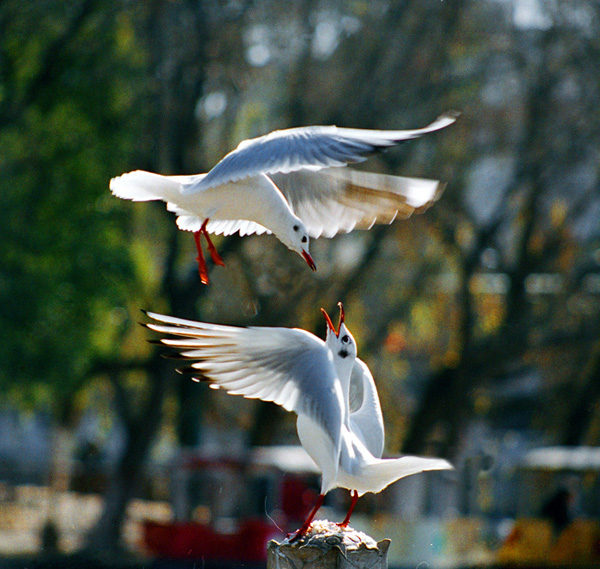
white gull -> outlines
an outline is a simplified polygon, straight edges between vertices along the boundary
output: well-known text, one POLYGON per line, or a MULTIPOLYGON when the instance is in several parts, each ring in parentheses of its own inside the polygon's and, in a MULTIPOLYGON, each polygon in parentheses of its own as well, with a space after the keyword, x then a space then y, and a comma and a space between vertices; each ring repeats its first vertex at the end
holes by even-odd
POLYGON ((316 504, 306 521, 296 533, 295 539, 307 532, 328 491, 338 486, 352 491, 352 502, 346 518, 338 525, 347 527, 358 497, 368 492, 379 492, 398 479, 425 471, 452 469, 451 464, 443 459, 408 456, 397 458, 381 458, 384 446, 384 425, 377 391, 372 375, 364 362, 357 358, 356 342, 345 325, 343 308, 340 302, 340 320, 337 330, 323 309, 327 324, 327 335, 325 341, 304 330, 268 327, 235 327, 193 321, 147 312, 148 316, 162 324, 143 324, 154 331, 176 338, 162 338, 156 342, 179 350, 177 357, 192 361, 191 365, 179 370, 196 374, 198 378, 230 393, 273 402, 297 414, 297 432, 302 445, 322 473, 321 491, 316 504))
POLYGON ((438 198, 445 185, 435 180, 409 178, 364 172, 341 167, 366 160, 369 155, 405 141, 445 128, 456 120, 457 113, 448 112, 426 127, 414 130, 373 130, 318 126, 302 127, 276 131, 260 137, 243 141, 205 174, 182 176, 167 176, 140 170, 133 171, 111 179, 109 188, 116 197, 137 201, 161 200, 167 202, 167 209, 176 214, 178 228, 193 232, 198 252, 199 271, 202 282, 208 284, 208 274, 199 238, 204 234, 214 264, 224 265, 209 237, 210 233, 228 235, 238 232, 242 235, 272 233, 288 248, 300 254, 314 271, 316 266, 309 252, 309 238, 329 237, 358 228, 369 229, 374 223, 390 223, 397 217, 408 217, 414 212, 422 212, 438 198))

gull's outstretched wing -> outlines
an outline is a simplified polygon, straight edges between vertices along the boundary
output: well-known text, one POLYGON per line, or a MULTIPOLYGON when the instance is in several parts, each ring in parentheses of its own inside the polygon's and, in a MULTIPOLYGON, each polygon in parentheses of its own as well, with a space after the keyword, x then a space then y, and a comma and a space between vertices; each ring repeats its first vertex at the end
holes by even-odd
POLYGON ((197 373, 200 378, 208 380, 229 393, 276 403, 289 411, 307 415, 320 424, 332 440, 335 451, 339 452, 340 434, 344 411, 343 392, 334 367, 331 353, 322 340, 304 330, 284 328, 254 327, 245 328, 204 323, 147 312, 148 316, 162 324, 149 323, 144 325, 155 331, 176 338, 161 338, 160 344, 178 349, 178 357, 189 360, 192 364, 182 370, 197 373))
POLYGON ((413 213, 422 213, 439 198, 445 187, 443 183, 433 180, 403 177, 358 171, 350 168, 331 168, 315 172, 305 170, 286 174, 274 174, 270 176, 285 196, 293 211, 304 223, 311 237, 315 238, 320 236, 331 237, 341 232, 346 233, 356 229, 367 229, 376 223, 389 224, 397 218, 407 218, 413 213))
POLYGON ((279 130, 257 138, 242 141, 237 148, 225 156, 205 177, 186 186, 183 191, 188 194, 260 174, 288 173, 300 170, 318 170, 324 168, 345 166, 346 164, 360 162, 375 152, 444 128, 453 123, 457 117, 457 113, 450 112, 441 116, 432 123, 424 128, 412 130, 376 130, 345 128, 333 126, 313 126, 279 130))
POLYGON ((350 420, 351 430, 361 441, 374 457, 381 458, 384 446, 384 423, 379 399, 374 380, 367 365, 360 359, 356 358, 351 375, 349 392, 350 420))

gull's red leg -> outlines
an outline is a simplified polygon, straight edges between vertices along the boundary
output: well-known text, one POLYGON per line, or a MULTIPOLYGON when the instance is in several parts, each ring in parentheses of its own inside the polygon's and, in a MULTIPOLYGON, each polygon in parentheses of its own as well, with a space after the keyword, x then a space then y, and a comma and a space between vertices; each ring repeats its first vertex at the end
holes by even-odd
POLYGON ((352 495, 352 501, 350 507, 346 516, 343 522, 336 524, 341 528, 346 528, 348 525, 355 506, 358 499, 359 498, 357 490, 353 490, 352 495))
POLYGON ((209 220, 208 217, 203 223, 200 232, 203 233, 207 242, 207 246, 214 264, 225 267, 225 265, 216 248, 212 242, 209 235, 208 231, 206 230, 206 226, 209 220))
POLYGON ((204 257, 201 246, 200 237, 202 229, 193 233, 196 246, 198 252, 198 256, 196 259, 198 262, 199 273, 201 282, 206 285, 209 283, 208 273, 204 257))
POLYGON ((320 494, 314 507, 304 523, 297 531, 293 533, 291 539, 288 541, 292 542, 296 540, 305 534, 306 534, 311 525, 316 514, 322 505, 324 500, 325 496, 324 494, 320 494))

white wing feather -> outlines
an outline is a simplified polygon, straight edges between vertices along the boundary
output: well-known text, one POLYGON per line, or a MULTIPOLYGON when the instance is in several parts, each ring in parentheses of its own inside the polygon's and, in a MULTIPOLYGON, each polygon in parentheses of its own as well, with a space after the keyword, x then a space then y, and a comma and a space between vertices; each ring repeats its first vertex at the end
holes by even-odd
POLYGON ((356 228, 367 229, 376 223, 381 224, 389 224, 397 218, 407 218, 413 213, 422 213, 440 197, 445 185, 435 180, 402 177, 358 171, 348 168, 340 169, 329 168, 314 172, 305 170, 286 174, 274 174, 270 176, 283 194, 294 212, 305 224, 310 236, 314 238, 321 236, 332 237, 338 233, 347 233, 356 228))
POLYGON ((183 193, 190 194, 259 174, 287 173, 302 170, 319 170, 323 168, 338 167, 362 161, 375 152, 411 139, 445 128, 456 120, 458 113, 446 113, 424 128, 412 130, 399 130, 393 131, 341 128, 334 126, 311 126, 275 131, 263 136, 241 142, 236 149, 228 154, 203 178, 186 186, 183 193))
POLYGON ((349 392, 350 404, 350 424, 352 432, 358 437, 372 455, 377 458, 381 458, 384 447, 384 423, 379 399, 374 380, 366 364, 357 357, 351 375, 349 392))
POLYGON ((260 327, 244 328, 203 323, 147 312, 149 317, 165 324, 145 324, 148 328, 177 338, 163 338, 160 343, 180 350, 180 356, 193 362, 189 369, 213 381, 219 387, 230 393, 274 402, 289 411, 307 415, 320 424, 331 439, 335 449, 339 450, 341 428, 345 406, 340 381, 336 374, 331 353, 322 340, 304 330, 296 329, 260 327))
MULTIPOLYGON (((206 226, 207 231, 211 234, 229 236, 239 231, 240 236, 255 234, 259 235, 265 233, 269 234, 272 232, 258 223, 247 220, 234 220, 210 219, 206 226)), ((197 216, 172 202, 167 202, 167 210, 177 215, 177 224, 180 230, 195 232, 199 231, 205 219, 197 216)))
POLYGON ((272 232, 258 223, 246 220, 211 220, 207 223, 207 230, 211 233, 218 235, 223 235, 227 236, 239 232, 240 236, 255 234, 259 235, 265 233, 269 234, 272 232))

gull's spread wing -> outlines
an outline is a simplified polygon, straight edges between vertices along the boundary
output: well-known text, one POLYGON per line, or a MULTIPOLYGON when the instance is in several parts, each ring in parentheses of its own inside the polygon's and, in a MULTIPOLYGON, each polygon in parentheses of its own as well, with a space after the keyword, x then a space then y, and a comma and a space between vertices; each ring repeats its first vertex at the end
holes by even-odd
POLYGON ((288 173, 300 170, 318 170, 324 168, 345 166, 346 164, 360 162, 375 152, 444 128, 456 121, 457 113, 448 113, 441 116, 428 126, 421 129, 392 131, 343 128, 332 126, 313 126, 279 130, 257 138, 242 141, 237 148, 228 154, 203 178, 186 186, 183 191, 188 194, 260 174, 288 173))
POLYGON ((408 218, 413 212, 422 213, 439 198, 446 184, 433 180, 402 177, 359 171, 348 168, 331 168, 315 172, 305 170, 286 174, 272 174, 270 177, 283 193, 295 214, 304 222, 311 237, 315 238, 321 235, 331 237, 341 232, 349 232, 356 228, 367 229, 376 223, 390 223, 397 218, 408 218))
POLYGON ((274 402, 289 411, 307 415, 319 423, 331 438, 335 449, 339 451, 341 425, 344 418, 343 394, 340 381, 336 374, 331 353, 322 340, 304 330, 296 329, 260 327, 243 328, 198 322, 147 312, 147 316, 163 324, 144 324, 151 329, 174 338, 161 338, 160 343, 177 349, 181 358, 190 360, 191 365, 182 371, 194 372, 230 393, 274 402))

